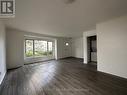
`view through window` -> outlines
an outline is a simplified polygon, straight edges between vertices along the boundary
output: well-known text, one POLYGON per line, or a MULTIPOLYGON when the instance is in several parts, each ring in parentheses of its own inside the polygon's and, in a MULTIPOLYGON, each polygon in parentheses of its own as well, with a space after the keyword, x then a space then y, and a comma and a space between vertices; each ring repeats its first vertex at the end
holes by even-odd
POLYGON ((28 57, 41 57, 52 56, 53 54, 53 42, 49 41, 41 40, 34 40, 28 39, 30 40, 25 40, 25 56, 28 57))

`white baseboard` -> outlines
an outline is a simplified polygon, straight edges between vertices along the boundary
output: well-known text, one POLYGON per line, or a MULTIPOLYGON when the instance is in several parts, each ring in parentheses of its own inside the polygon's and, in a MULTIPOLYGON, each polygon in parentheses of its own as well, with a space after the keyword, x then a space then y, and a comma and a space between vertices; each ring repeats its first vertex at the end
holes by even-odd
POLYGON ((1 75, 0 84, 0 86, 6 74, 6 71, 5 73, 1 75))

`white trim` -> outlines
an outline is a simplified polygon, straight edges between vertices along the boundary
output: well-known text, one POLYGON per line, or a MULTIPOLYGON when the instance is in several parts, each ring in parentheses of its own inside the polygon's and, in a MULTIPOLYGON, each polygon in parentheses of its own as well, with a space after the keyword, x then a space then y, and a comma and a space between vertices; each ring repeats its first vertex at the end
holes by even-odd
POLYGON ((0 76, 2 76, 0 80, 0 86, 6 74, 6 71, 5 73, 0 76))

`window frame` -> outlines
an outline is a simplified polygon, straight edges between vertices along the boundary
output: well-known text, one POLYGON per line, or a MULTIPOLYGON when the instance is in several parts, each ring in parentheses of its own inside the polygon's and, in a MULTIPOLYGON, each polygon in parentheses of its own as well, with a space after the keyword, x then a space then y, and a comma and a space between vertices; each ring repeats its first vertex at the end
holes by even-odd
POLYGON ((35 53, 35 40, 42 41, 47 41, 47 52, 49 52, 49 48, 48 43, 51 42, 52 42, 52 55, 49 56, 49 53, 46 54, 48 55, 44 57, 46 57, 54 56, 54 52, 53 41, 52 40, 40 39, 36 39, 26 38, 28 39, 24 39, 25 45, 24 49, 26 49, 24 50, 25 52, 24 51, 25 55, 24 53, 25 58, 35 58, 42 57, 44 56, 36 56, 35 53), (27 51, 26 48, 26 41, 28 40, 32 40, 33 42, 33 56, 27 57, 26 55, 26 51, 27 51))

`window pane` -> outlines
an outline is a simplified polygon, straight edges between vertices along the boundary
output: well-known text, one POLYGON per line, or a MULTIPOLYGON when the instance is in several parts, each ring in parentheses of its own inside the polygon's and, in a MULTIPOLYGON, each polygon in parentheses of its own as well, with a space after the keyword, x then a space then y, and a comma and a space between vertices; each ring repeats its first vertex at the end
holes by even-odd
POLYGON ((48 52, 49 56, 53 55, 53 46, 52 42, 48 42, 48 52))
POLYGON ((33 55, 33 40, 26 40, 26 49, 25 47, 26 52, 24 53, 26 53, 26 57, 32 57, 33 55))
POLYGON ((43 57, 47 56, 47 41, 38 40, 34 40, 35 52, 34 51, 35 56, 39 56, 43 57))

